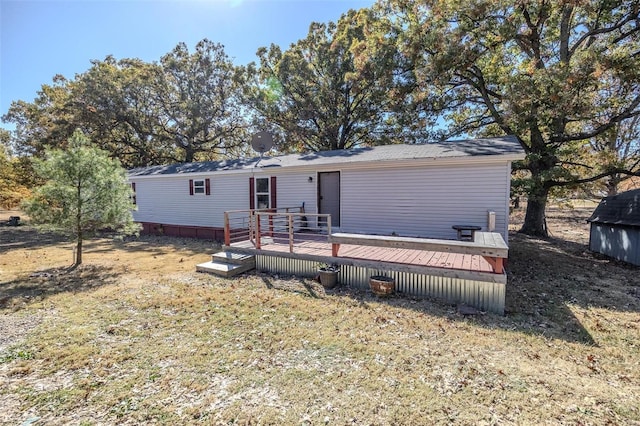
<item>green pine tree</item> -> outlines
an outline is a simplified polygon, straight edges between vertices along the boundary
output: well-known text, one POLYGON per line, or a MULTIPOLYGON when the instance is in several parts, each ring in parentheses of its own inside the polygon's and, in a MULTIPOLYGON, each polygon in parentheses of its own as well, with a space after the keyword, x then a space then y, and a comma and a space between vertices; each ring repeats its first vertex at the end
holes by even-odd
POLYGON ((68 148, 64 150, 57 149, 47 150, 45 160, 35 160, 35 171, 47 182, 35 190, 33 196, 25 202, 24 208, 34 224, 41 228, 68 235, 76 240, 77 248, 73 266, 76 267, 82 263, 82 244, 84 239, 102 229, 111 229, 122 235, 137 233, 139 226, 133 220, 131 212, 134 208, 131 189, 127 181, 126 172, 121 166, 118 160, 111 159, 107 152, 93 146, 81 131, 77 130, 70 139, 68 148))

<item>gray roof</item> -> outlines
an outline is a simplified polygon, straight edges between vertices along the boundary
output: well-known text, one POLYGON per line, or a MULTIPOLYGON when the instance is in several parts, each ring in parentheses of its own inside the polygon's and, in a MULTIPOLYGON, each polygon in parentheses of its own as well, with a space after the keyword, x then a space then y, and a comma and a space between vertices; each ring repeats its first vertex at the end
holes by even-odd
POLYGON ((596 208, 591 216, 588 220, 589 222, 627 226, 640 226, 640 188, 622 193, 617 195, 604 198, 596 208))
POLYGON ((217 171, 251 169, 255 168, 311 166, 360 162, 370 162, 435 158, 470 157, 508 155, 524 158, 524 152, 516 137, 512 136, 462 140, 420 144, 398 144, 359 148, 348 150, 338 150, 286 155, 275 157, 270 157, 233 160, 175 164, 156 166, 134 169, 129 171, 129 176, 143 176, 211 172, 217 171))

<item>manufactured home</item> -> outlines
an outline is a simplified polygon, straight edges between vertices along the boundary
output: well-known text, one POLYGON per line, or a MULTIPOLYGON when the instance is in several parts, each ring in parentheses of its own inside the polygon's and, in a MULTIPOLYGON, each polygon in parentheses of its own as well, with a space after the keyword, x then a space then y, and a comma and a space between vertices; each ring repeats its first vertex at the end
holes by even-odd
POLYGON ((212 261, 196 265, 197 270, 229 277, 253 268, 265 271, 311 277, 315 276, 319 262, 337 267, 341 284, 364 289, 376 276, 393 281, 397 292, 416 297, 426 296, 439 298, 451 303, 461 303, 492 312, 503 314, 507 280, 503 262, 508 256, 507 244, 511 162, 525 157, 516 137, 501 137, 410 145, 394 145, 217 162, 205 162, 143 168, 130 171, 129 176, 138 209, 133 218, 143 225, 144 232, 177 236, 209 238, 223 241, 223 251, 213 254, 212 261))
POLYGON ((190 163, 142 168, 129 171, 129 178, 135 193, 137 208, 133 218, 143 225, 143 232, 223 240, 224 211, 249 209, 267 209, 303 207, 304 212, 314 214, 330 214, 332 229, 342 232, 450 239, 458 238, 453 226, 462 225, 498 232, 507 241, 511 162, 524 158, 523 150, 514 136, 410 145, 392 145, 227 161, 190 163))

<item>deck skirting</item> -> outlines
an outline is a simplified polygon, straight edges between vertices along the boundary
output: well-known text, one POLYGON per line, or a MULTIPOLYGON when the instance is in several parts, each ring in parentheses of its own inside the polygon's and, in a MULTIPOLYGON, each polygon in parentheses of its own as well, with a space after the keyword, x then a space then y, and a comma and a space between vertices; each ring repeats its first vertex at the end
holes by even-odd
MULTIPOLYGON (((491 282, 449 277, 409 271, 399 271, 381 264, 382 268, 374 268, 366 266, 341 264, 338 280, 340 284, 361 290, 369 289, 369 277, 376 275, 382 275, 394 278, 396 283, 396 291, 402 294, 415 297, 433 297, 452 304, 464 303, 481 310, 504 315, 506 286, 505 282, 491 282)), ((267 271, 273 273, 288 274, 311 278, 317 276, 318 261, 296 258, 256 254, 256 268, 260 271, 267 271)))

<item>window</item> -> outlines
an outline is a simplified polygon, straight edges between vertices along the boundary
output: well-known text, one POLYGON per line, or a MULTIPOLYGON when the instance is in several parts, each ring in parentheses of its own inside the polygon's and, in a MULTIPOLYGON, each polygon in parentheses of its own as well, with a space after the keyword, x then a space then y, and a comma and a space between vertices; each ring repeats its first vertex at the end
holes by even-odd
POLYGON ((136 205, 137 204, 136 193, 136 183, 134 182, 135 183, 131 183, 132 194, 131 197, 132 204, 136 205))
POLYGON ((210 178, 200 179, 196 180, 190 179, 189 182, 189 194, 191 195, 198 194, 211 195, 211 189, 210 178))
POLYGON ((204 194, 205 192, 205 185, 204 180, 194 180, 193 185, 195 194, 204 194))
POLYGON ((270 199, 269 182, 269 178, 257 178, 255 182, 255 186, 256 190, 255 192, 257 209, 266 209, 270 208, 270 199))
POLYGON ((249 207, 251 210, 258 209, 277 209, 276 190, 276 176, 272 176, 268 178, 259 178, 249 177, 249 207))

